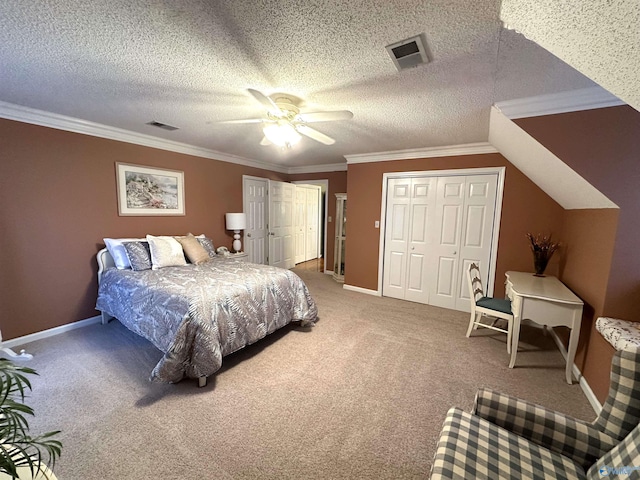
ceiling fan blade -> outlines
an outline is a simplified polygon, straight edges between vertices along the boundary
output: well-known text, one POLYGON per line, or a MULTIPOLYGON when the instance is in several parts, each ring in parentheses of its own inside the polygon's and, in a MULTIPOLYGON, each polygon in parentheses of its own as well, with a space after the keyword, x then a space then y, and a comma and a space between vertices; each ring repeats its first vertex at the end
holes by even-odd
POLYGON ((345 110, 341 110, 337 111, 315 112, 302 113, 298 114, 296 118, 302 121, 307 123, 329 121, 344 120, 348 120, 353 118, 353 113, 349 111, 345 110))
POLYGON ((248 88, 248 92, 257 100, 269 111, 280 112, 280 108, 275 104, 272 99, 260 92, 254 89, 248 88))
POLYGON ((269 146, 273 144, 265 137, 264 136, 260 143, 260 145, 265 146, 269 146))
POLYGON ((225 124, 246 124, 261 123, 265 122, 265 119, 254 118, 252 119, 232 120, 224 121, 222 121, 216 123, 225 124))
POLYGON ((320 132, 304 125, 296 125, 296 129, 299 133, 304 135, 326 145, 331 145, 335 143, 335 140, 320 132))

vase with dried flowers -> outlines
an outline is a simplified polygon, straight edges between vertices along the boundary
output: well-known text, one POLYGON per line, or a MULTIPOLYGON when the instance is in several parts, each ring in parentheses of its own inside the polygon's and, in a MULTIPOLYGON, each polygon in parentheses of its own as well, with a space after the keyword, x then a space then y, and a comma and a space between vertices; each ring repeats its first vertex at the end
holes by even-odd
POLYGON ((526 233, 530 243, 530 247, 533 253, 534 259, 535 276, 543 276, 549 260, 555 251, 559 248, 560 244, 559 242, 553 242, 551 234, 547 236, 540 234, 534 235, 530 233, 526 233))

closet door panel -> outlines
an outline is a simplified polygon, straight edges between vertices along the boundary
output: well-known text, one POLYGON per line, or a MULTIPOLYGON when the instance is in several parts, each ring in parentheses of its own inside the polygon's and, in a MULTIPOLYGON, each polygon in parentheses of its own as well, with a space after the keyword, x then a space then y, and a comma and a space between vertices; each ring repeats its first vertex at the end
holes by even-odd
POLYGON ((403 252, 392 252, 389 258, 388 271, 388 286, 392 288, 400 289, 404 290, 404 270, 403 266, 405 262, 405 256, 403 252))
MULTIPOLYGON (((497 190, 497 175, 480 175, 476 176, 467 176, 466 181, 463 228, 460 249, 460 264, 458 276, 464 280, 469 263, 477 263, 480 267, 483 285, 488 285, 489 271, 489 266, 491 258, 491 246, 493 238, 493 230, 497 190)), ((458 286, 455 309, 469 311, 469 294, 466 281, 461 281, 458 286)))
POLYGON ((409 228, 410 220, 410 199, 411 179, 389 179, 387 186, 387 202, 385 224, 385 250, 383 264, 383 295, 401 299, 405 299, 409 228))
POLYGON ((432 264, 436 267, 430 279, 430 304, 445 308, 455 308, 456 298, 456 290, 460 279, 457 277, 459 259, 458 259, 461 235, 462 215, 464 205, 465 183, 465 177, 461 176, 439 177, 437 182, 435 222, 430 226, 436 233, 437 242, 434 246, 432 264))
POLYGON ((407 266, 405 300, 429 304, 429 269, 427 265, 433 239, 430 230, 430 224, 434 215, 436 193, 435 188, 436 180, 431 177, 417 177, 411 179, 410 217, 407 266))

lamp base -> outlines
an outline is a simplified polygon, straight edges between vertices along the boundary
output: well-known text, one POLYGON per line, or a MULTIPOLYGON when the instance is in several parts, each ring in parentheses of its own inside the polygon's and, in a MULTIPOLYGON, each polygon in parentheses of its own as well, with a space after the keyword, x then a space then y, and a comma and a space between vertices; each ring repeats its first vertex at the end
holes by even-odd
POLYGON ((234 249, 235 253, 238 253, 242 251, 242 246, 240 238, 240 231, 238 230, 234 230, 234 240, 232 246, 233 250, 234 249))

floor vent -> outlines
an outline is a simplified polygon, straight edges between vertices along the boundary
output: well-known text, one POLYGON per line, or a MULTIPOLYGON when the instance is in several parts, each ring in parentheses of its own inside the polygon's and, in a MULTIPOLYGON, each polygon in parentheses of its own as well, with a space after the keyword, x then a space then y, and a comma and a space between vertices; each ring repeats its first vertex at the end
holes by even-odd
POLYGON ((423 34, 409 38, 385 47, 398 71, 415 67, 421 65, 429 63, 430 60, 427 45, 423 34))
POLYGON ((146 124, 149 125, 164 129, 169 131, 173 131, 178 130, 178 127, 176 127, 159 122, 155 121, 151 121, 146 124))

